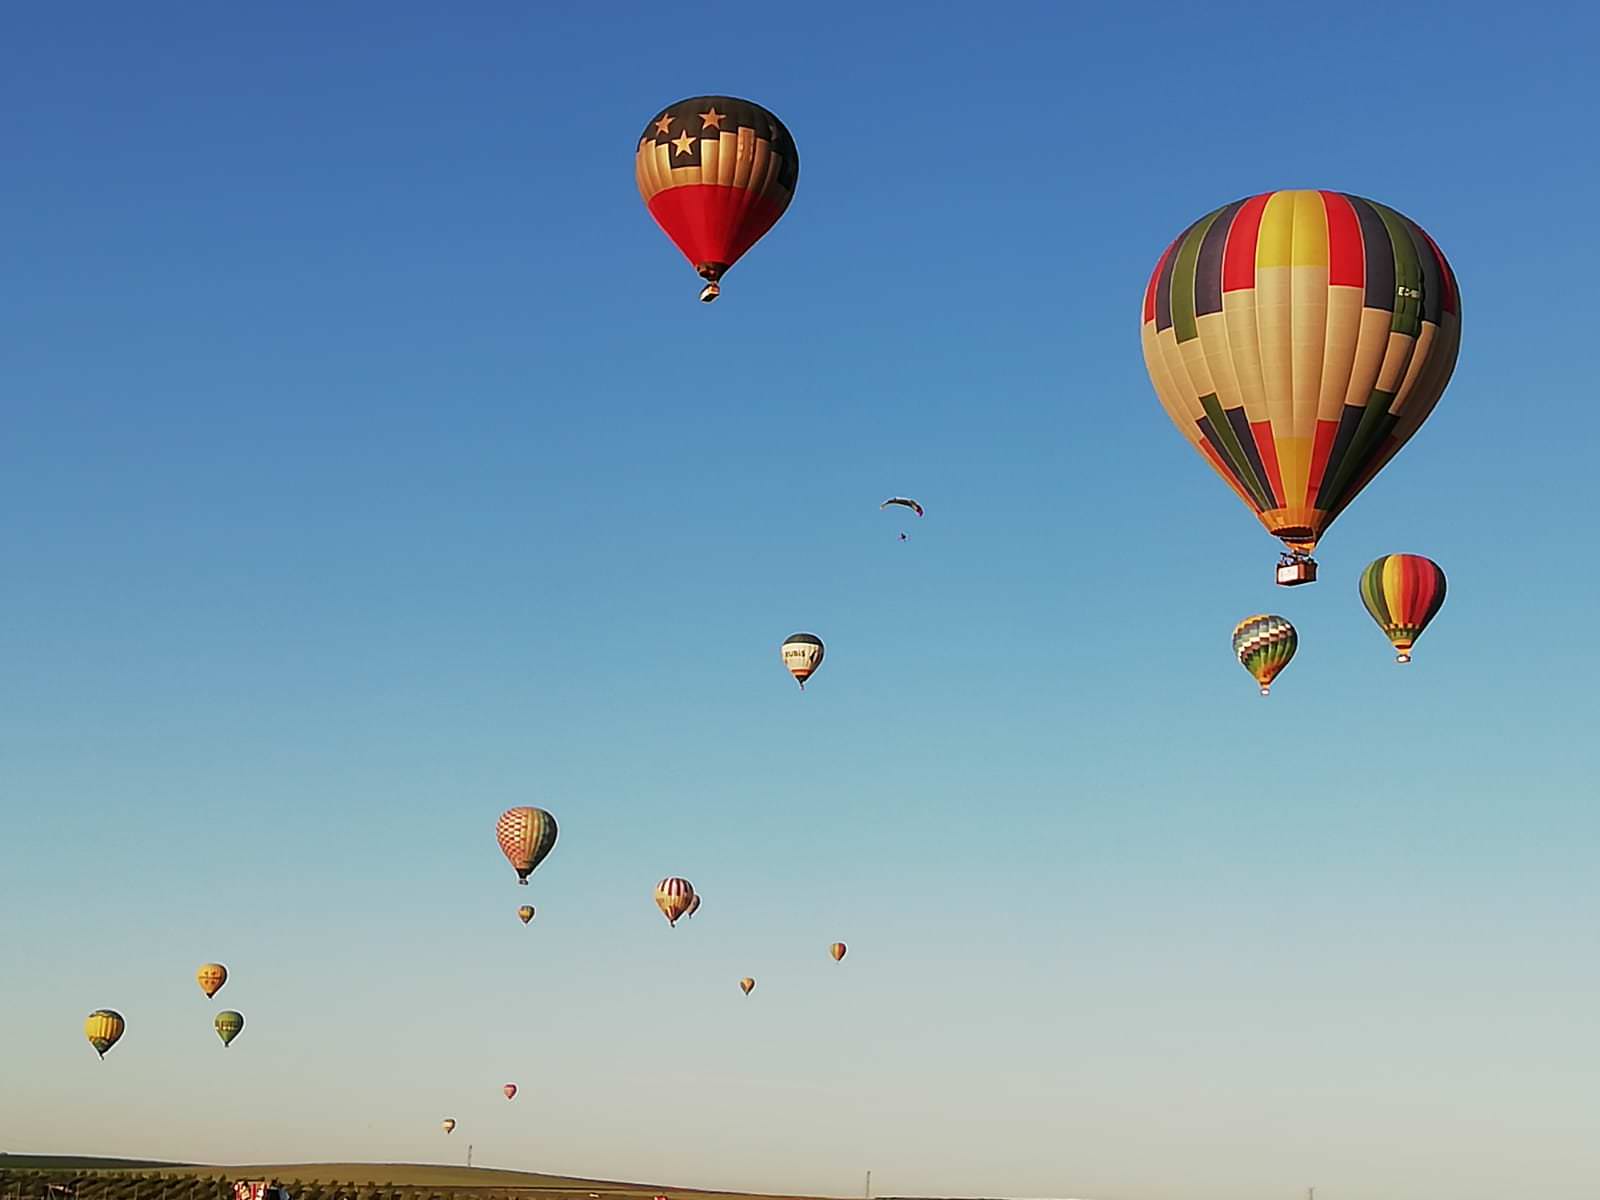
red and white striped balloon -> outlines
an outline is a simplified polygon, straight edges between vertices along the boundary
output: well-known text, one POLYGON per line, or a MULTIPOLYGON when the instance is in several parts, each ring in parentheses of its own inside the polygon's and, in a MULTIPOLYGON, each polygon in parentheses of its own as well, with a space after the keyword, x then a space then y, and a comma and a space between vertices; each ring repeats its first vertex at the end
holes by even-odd
POLYGON ((655 891, 655 902, 672 926, 690 909, 696 896, 693 887, 687 880, 680 877, 668 877, 659 882, 655 891))

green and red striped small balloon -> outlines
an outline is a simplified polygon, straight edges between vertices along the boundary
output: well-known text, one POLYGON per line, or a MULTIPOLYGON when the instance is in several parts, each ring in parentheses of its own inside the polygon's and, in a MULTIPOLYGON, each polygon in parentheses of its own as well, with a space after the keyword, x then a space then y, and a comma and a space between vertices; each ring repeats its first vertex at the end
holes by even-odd
POLYGON ((1373 618, 1395 647, 1397 663, 1411 662, 1411 647, 1441 608, 1446 595, 1446 576, 1438 564, 1423 556, 1407 554, 1390 554, 1375 560, 1362 573, 1359 588, 1362 601, 1373 618))

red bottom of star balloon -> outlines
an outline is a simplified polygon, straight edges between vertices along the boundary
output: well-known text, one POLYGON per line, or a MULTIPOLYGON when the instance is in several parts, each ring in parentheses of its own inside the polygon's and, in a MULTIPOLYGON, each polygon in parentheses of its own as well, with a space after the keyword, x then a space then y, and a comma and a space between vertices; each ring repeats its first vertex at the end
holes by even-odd
POLYGON ((777 221, 786 207, 746 189, 712 184, 696 184, 667 188, 650 199, 649 210, 659 225, 696 268, 711 267, 713 280, 741 257, 777 221))

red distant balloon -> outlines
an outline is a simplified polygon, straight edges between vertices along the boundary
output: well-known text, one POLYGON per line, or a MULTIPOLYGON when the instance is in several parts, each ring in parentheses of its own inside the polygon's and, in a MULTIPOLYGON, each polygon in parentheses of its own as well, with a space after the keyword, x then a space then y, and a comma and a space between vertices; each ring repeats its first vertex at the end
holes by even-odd
POLYGON ((502 1089, 507 1100, 512 1100, 517 1093, 518 1088, 515 1083, 506 1083, 502 1089))

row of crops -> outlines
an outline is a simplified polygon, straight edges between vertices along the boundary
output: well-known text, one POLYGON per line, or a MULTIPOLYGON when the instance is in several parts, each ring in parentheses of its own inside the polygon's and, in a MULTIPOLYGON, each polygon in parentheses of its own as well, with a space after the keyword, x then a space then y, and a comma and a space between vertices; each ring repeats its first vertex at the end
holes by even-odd
MULTIPOLYGON (((0 1200, 233 1200, 232 1180, 222 1175, 166 1175, 147 1173, 0 1170, 0 1200)), ((512 1200, 513 1192, 490 1189, 444 1190, 428 1188, 398 1187, 373 1181, 288 1183, 295 1200, 457 1200, 512 1200)))

